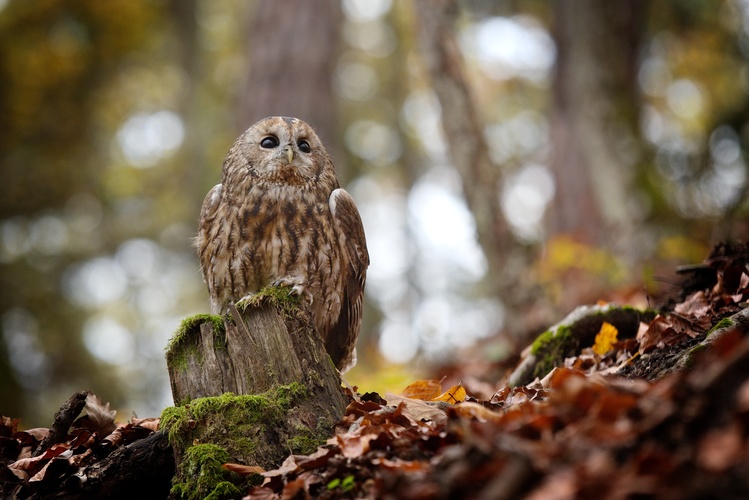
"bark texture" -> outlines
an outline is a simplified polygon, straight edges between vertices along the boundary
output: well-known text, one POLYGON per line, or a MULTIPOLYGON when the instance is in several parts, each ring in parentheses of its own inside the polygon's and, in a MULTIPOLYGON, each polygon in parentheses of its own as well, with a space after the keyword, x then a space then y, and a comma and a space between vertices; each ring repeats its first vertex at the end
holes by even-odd
POLYGON ((216 396, 229 392, 239 395, 260 394, 279 386, 298 382, 313 392, 323 395, 331 404, 334 412, 331 417, 339 418, 343 415, 347 402, 340 385, 340 376, 330 360, 322 340, 315 330, 308 314, 303 308, 293 307, 285 310, 271 299, 261 299, 241 313, 234 305, 230 306, 230 317, 225 320, 222 327, 212 320, 200 320, 187 326, 172 343, 167 353, 167 362, 174 400, 177 406, 197 398, 216 396))
POLYGON ((640 153, 637 148, 638 109, 637 78, 639 44, 646 5, 640 1, 605 3, 589 0, 571 2, 560 0, 553 3, 554 24, 553 31, 557 49, 557 58, 552 88, 553 104, 551 123, 552 154, 550 164, 556 183, 555 198, 549 214, 549 234, 570 234, 590 244, 605 244, 627 256, 635 244, 633 237, 636 220, 628 194, 640 153))
POLYGON ((271 2, 256 2, 250 12, 251 16, 247 32, 249 71, 241 92, 238 112, 239 126, 241 130, 267 116, 286 116, 297 117, 310 124, 317 132, 324 144, 334 144, 336 117, 333 104, 333 82, 340 35, 340 2, 329 0, 313 2, 299 2, 292 0, 275 0, 271 2))

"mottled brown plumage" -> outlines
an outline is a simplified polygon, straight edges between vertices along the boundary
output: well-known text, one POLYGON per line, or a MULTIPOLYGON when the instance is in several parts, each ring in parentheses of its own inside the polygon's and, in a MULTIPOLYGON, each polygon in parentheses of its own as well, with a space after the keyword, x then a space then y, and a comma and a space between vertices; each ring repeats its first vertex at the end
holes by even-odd
POLYGON ((315 324, 335 365, 343 372, 356 363, 355 345, 360 327, 362 298, 369 259, 361 219, 351 196, 339 186, 331 159, 313 129, 300 119, 272 116, 253 125, 235 142, 224 160, 221 183, 210 190, 203 203, 196 241, 203 277, 208 286, 213 313, 223 313, 228 305, 270 284, 288 286, 308 303, 315 324))

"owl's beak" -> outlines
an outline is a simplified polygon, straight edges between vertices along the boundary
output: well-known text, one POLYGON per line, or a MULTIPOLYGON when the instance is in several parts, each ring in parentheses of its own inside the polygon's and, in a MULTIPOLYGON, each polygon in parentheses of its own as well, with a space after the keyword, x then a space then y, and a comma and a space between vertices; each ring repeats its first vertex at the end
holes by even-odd
POLYGON ((284 149, 285 152, 287 156, 289 165, 292 162, 294 154, 292 149, 291 146, 286 146, 284 149))

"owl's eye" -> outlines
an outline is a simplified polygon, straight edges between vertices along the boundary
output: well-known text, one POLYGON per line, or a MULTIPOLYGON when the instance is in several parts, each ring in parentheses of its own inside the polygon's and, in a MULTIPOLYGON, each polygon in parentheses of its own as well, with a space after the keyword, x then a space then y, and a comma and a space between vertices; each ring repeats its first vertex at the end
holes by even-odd
POLYGON ((311 147, 309 143, 305 140, 301 139, 303 140, 299 140, 297 144, 300 150, 304 153, 308 153, 311 151, 311 147))
POLYGON ((268 149, 272 149, 278 146, 280 144, 279 143, 278 139, 274 136, 269 136, 264 138, 263 138, 260 144, 262 148, 268 149))

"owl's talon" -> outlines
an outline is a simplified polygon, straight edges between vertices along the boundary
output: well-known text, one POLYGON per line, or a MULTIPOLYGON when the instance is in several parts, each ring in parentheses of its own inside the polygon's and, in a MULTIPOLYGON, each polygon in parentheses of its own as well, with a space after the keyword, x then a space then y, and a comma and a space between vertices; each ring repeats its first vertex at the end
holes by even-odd
POLYGON ((304 292, 305 288, 303 280, 300 276, 287 276, 273 281, 271 285, 277 287, 286 287, 290 288, 290 295, 300 295, 304 292))
POLYGON ((243 311, 252 303, 254 298, 256 294, 254 293, 249 293, 235 302, 235 306, 238 310, 243 311))

